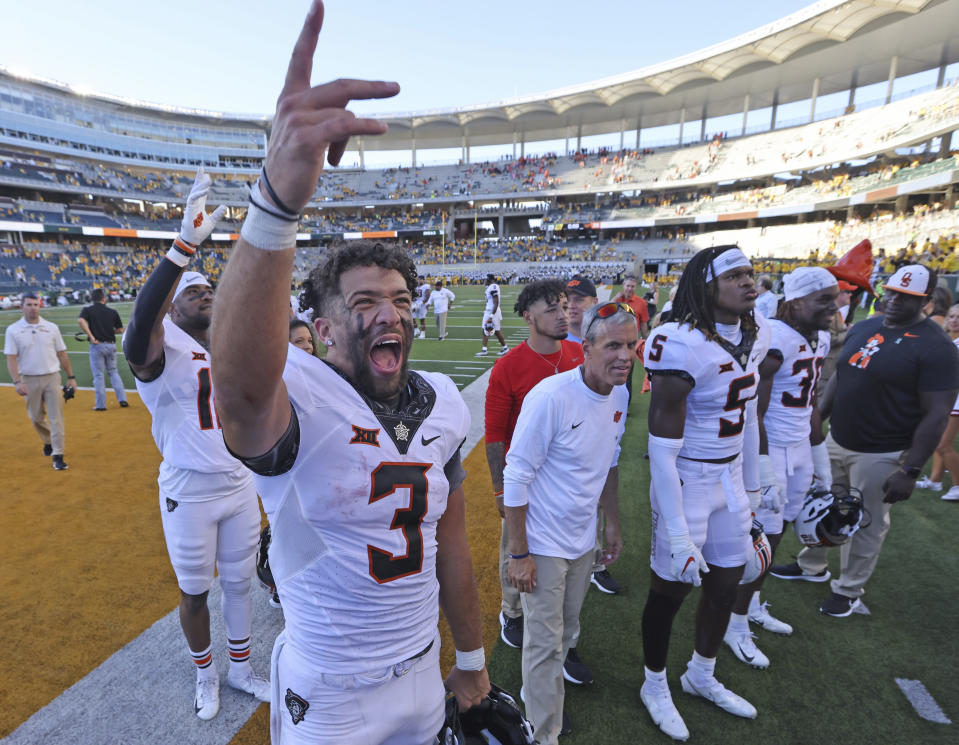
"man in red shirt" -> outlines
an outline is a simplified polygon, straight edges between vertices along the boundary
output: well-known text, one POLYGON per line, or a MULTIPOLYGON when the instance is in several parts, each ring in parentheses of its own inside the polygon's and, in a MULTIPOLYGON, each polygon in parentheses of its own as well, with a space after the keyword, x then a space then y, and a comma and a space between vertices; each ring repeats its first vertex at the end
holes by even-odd
MULTIPOLYGON (((647 338, 649 331, 649 310, 645 299, 635 293, 637 278, 632 275, 628 275, 624 278, 622 291, 614 297, 611 301, 627 303, 633 310, 636 318, 641 340, 647 338)), ((629 400, 631 404, 632 388, 632 371, 627 379, 626 386, 629 393, 629 400)))
MULTIPOLYGON (((585 360, 581 344, 566 340, 569 324, 565 284, 560 280, 547 279, 531 282, 523 288, 514 307, 515 312, 525 320, 529 327, 529 338, 499 359, 491 371, 485 403, 485 432, 487 459, 491 474, 497 506, 501 517, 506 516, 503 501, 503 474, 505 459, 524 398, 535 385, 546 377, 575 368, 585 360)), ((521 649, 523 636, 523 617, 519 591, 508 580, 506 554, 509 538, 504 521, 500 546, 499 565, 502 592, 501 637, 506 644, 521 649)), ((573 683, 592 683, 593 675, 579 659, 574 646, 570 650, 564 663, 564 677, 573 683)))

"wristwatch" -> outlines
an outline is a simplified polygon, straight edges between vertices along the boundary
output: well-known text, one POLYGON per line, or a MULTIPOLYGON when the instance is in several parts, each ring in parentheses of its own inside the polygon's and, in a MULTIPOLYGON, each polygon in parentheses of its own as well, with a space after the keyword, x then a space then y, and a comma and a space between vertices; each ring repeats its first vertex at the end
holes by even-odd
POLYGON ((917 466, 909 467, 905 466, 901 466, 900 469, 901 471, 911 478, 918 478, 921 473, 921 467, 917 466))

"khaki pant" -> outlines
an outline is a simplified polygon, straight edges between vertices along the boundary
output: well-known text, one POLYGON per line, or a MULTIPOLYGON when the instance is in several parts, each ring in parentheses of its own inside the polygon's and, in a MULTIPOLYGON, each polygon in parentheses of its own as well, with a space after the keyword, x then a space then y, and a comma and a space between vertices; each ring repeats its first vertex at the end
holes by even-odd
POLYGON ((605 556, 604 545, 605 547, 605 523, 606 525, 605 515, 602 507, 597 507, 596 541, 594 551, 594 562, 592 568, 592 572, 600 572, 606 570, 608 566, 603 563, 605 556))
POLYGON ((60 371, 44 375, 21 375, 21 379, 27 390, 27 410, 34 427, 39 434, 44 444, 50 444, 54 455, 64 455, 65 436, 63 416, 63 404, 60 371))
MULTIPOLYGON (((829 434, 826 440, 834 483, 847 484, 862 491, 865 513, 862 526, 840 549, 840 576, 831 583, 832 592, 851 598, 859 598, 865 593, 864 587, 876 566, 884 539, 890 528, 890 504, 883 502, 884 496, 882 487, 887 478, 901 466, 902 451, 886 453, 859 453, 840 447, 829 434)), ((805 573, 819 573, 827 568, 827 547, 806 547, 796 558, 805 573)))
POLYGON ((502 599, 501 609, 504 616, 508 618, 515 618, 522 615, 523 611, 519 591, 508 580, 508 552, 509 538, 506 520, 501 520, 502 528, 499 555, 499 572, 501 585, 502 599))
POLYGON ((447 312, 441 313, 435 313, 435 321, 438 328, 438 338, 442 339, 446 337, 446 332, 447 312))
POLYGON ((556 745, 561 727, 564 699, 563 663, 570 648, 576 646, 580 631, 579 614, 587 592, 594 557, 592 551, 573 560, 532 554, 537 569, 536 586, 532 593, 521 594, 524 616, 524 640, 522 654, 522 675, 526 713, 534 727, 538 744, 556 745))

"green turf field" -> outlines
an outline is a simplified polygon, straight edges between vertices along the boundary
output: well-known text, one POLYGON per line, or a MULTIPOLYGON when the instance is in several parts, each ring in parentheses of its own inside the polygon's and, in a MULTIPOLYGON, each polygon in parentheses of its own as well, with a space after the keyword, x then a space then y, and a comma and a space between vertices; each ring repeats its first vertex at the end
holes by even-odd
MULTIPOLYGON (((910 501, 897 505, 892 512, 893 526, 864 600, 873 615, 835 619, 818 614, 818 605, 829 593, 828 584, 789 583, 770 577, 763 595, 775 615, 796 627, 792 637, 777 637, 758 629, 758 645, 772 660, 768 671, 748 669, 725 648, 720 652, 716 676, 731 689, 751 701, 760 712, 757 721, 740 720, 680 691, 679 678, 691 653, 693 617, 699 591, 694 591, 677 617, 667 671, 675 701, 690 730, 692 742, 715 744, 836 742, 842 745, 892 743, 959 743, 956 725, 934 724, 920 718, 897 687, 896 677, 921 681, 950 719, 959 721, 959 688, 954 671, 959 663, 959 646, 954 635, 959 619, 959 599, 954 578, 959 575, 955 536, 959 533, 959 504, 942 502, 935 493, 917 492, 910 501)), ((670 742, 652 724, 638 697, 643 667, 639 624, 648 588, 649 515, 645 417, 648 398, 634 397, 620 461, 620 495, 625 551, 611 572, 626 587, 623 595, 606 596, 591 588, 583 609, 580 654, 596 675, 596 684, 585 689, 567 685, 567 708, 575 732, 561 741, 567 745, 655 743, 670 742)), ((457 298, 448 318, 449 339, 439 343, 431 315, 426 322, 432 339, 414 341, 412 364, 416 368, 446 372, 463 388, 495 363, 498 344, 492 340, 488 358, 474 358, 479 346, 483 287, 452 287, 457 298)), ((44 311, 43 315, 61 326, 80 385, 91 386, 86 343, 73 340, 80 306, 44 311)), ((499 642, 490 653, 490 676, 503 687, 518 693, 520 685, 520 652, 499 642)), ((526 325, 511 312, 518 288, 503 287, 504 332, 511 346, 525 338, 526 325)), ((788 562, 799 546, 791 532, 783 540, 777 560, 788 562)), ((1 312, 0 332, 19 317, 19 312, 1 312)), ((125 320, 131 305, 115 304, 125 320)), ((838 550, 831 559, 831 570, 838 571, 838 550)), ((5 366, 0 371, 0 382, 10 382, 5 366)), ((132 387, 130 372, 121 364, 126 383, 132 387)))

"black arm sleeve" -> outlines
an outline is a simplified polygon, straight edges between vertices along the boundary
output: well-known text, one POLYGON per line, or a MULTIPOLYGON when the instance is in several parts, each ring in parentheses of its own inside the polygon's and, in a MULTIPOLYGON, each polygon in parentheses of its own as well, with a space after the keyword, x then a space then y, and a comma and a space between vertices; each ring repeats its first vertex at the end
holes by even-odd
POLYGON ((157 320, 166 297, 179 280, 182 269, 164 257, 148 278, 138 294, 123 343, 124 352, 129 363, 133 365, 143 365, 146 361, 152 330, 157 320))
POLYGON ((236 458, 255 474, 269 477, 281 475, 289 471, 293 466, 297 457, 300 439, 300 432, 298 418, 291 402, 291 410, 290 421, 286 430, 272 448, 262 455, 246 458, 236 455, 224 439, 224 444, 229 453, 236 458))
POLYGON ((460 448, 454 454, 444 466, 444 471, 449 483, 449 493, 451 493, 461 486, 465 480, 467 474, 462 464, 461 459, 460 448))

